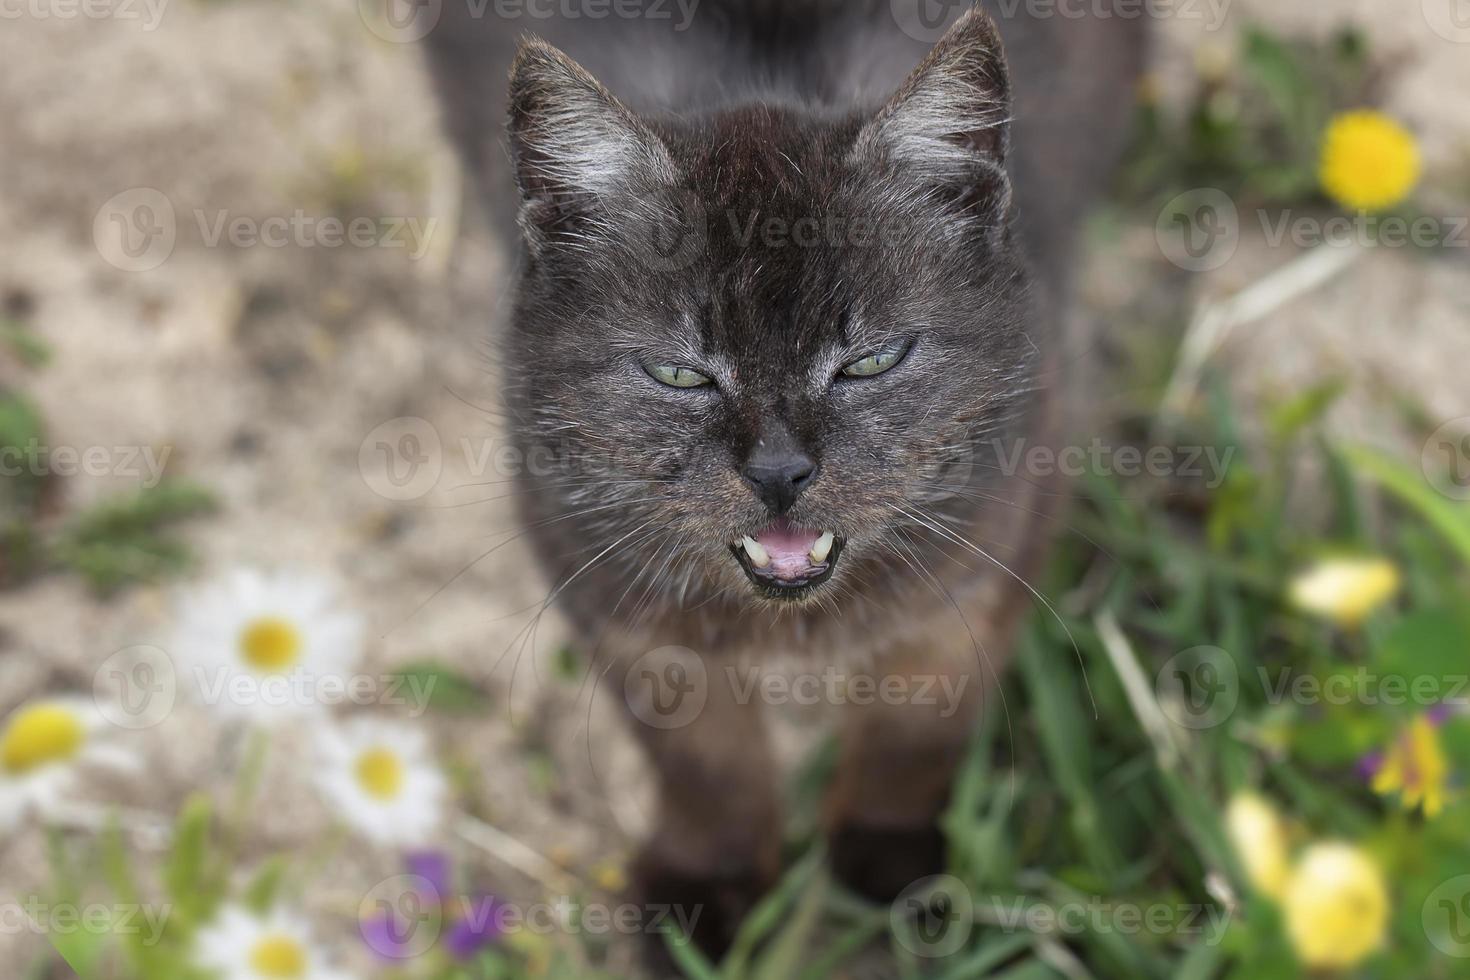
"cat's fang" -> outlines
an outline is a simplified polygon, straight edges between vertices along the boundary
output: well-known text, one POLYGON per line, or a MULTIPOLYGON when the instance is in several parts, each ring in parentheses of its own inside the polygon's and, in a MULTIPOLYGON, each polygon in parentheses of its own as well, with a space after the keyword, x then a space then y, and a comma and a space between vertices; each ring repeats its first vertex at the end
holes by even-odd
POLYGON ((752 565, 758 568, 767 568, 771 563, 771 559, 765 548, 752 538, 748 536, 743 536, 741 543, 752 565))
POLYGON ((809 556, 815 564, 821 564, 826 561, 834 545, 835 537, 831 532, 824 532, 817 540, 809 552, 809 556))

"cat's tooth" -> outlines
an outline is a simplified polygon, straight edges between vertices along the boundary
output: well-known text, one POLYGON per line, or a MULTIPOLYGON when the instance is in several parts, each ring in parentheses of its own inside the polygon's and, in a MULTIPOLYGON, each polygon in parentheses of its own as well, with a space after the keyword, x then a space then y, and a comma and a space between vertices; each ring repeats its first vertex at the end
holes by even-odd
POLYGON ((771 558, 762 545, 749 536, 744 536, 741 543, 753 565, 758 568, 764 568, 770 566, 771 558))
POLYGON ((824 532, 817 540, 809 552, 809 556, 817 565, 825 562, 831 552, 835 539, 831 532, 824 532))

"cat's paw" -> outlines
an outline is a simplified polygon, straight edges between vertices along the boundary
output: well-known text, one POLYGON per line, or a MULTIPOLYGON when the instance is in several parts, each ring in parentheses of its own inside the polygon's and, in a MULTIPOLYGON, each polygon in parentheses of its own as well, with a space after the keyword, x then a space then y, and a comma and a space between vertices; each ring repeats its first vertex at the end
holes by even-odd
POLYGON ((673 867, 656 855, 646 852, 637 859, 632 870, 633 883, 645 923, 645 958, 653 976, 661 978, 684 976, 673 964, 663 933, 676 928, 690 935, 703 956, 717 964, 730 947, 745 916, 773 883, 770 876, 752 870, 740 873, 695 874, 673 867))
POLYGON ((894 900, 915 882, 945 871, 945 839, 937 825, 931 824, 916 828, 881 828, 846 822, 834 828, 829 835, 830 862, 834 875, 849 889, 876 902, 886 903, 894 900))

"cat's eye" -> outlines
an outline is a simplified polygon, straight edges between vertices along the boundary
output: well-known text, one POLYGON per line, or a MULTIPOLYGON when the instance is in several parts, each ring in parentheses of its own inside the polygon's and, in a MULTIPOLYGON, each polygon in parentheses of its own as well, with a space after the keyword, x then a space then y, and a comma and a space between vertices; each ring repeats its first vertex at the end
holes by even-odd
POLYGON ((670 365, 645 365, 646 372, 653 378, 663 384, 674 388, 689 389, 708 386, 713 383, 711 378, 689 368, 670 365))
POLYGON ((895 347, 860 358, 848 364, 841 369, 841 376, 849 378, 868 378, 880 375, 890 370, 902 361, 907 352, 908 347, 895 347))

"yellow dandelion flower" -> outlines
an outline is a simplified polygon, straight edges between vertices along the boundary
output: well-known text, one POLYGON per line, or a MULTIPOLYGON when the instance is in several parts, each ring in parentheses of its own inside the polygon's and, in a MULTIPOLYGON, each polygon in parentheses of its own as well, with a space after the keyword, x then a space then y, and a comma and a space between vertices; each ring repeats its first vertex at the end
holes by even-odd
POLYGON ((594 869, 594 879, 599 887, 605 891, 615 893, 622 892, 628 885, 627 877, 622 867, 615 863, 607 862, 600 865, 594 869))
POLYGON ((1421 171, 1420 151, 1414 136, 1392 118, 1376 111, 1362 110, 1339 115, 1329 125, 1323 140, 1318 177, 1325 191, 1346 208, 1362 211, 1379 211, 1392 207, 1405 199, 1418 183, 1421 171))
POLYGON ((1277 811, 1263 798, 1253 793, 1241 793, 1231 800, 1226 813, 1226 828, 1230 841, 1240 860, 1252 885, 1265 895, 1278 899, 1283 894, 1289 874, 1288 844, 1285 826, 1277 811))
POLYGON ((1359 849, 1344 843, 1331 842, 1315 844, 1306 851, 1289 878, 1283 900, 1287 932, 1301 961, 1311 969, 1348 969, 1378 949, 1386 934, 1389 906, 1386 886, 1379 867, 1359 849))
POLYGON ((1422 806, 1425 816, 1432 818, 1442 812, 1450 767, 1439 738, 1438 729, 1427 715, 1422 715, 1414 719, 1407 729, 1388 749, 1373 781, 1373 790, 1382 795, 1398 792, 1405 808, 1411 810, 1422 806))
POLYGON ((1292 603, 1302 610, 1324 617, 1347 629, 1356 628, 1374 611, 1387 602, 1398 592, 1401 579, 1397 567, 1387 560, 1342 558, 1325 561, 1297 576, 1290 585, 1289 593, 1292 603))

